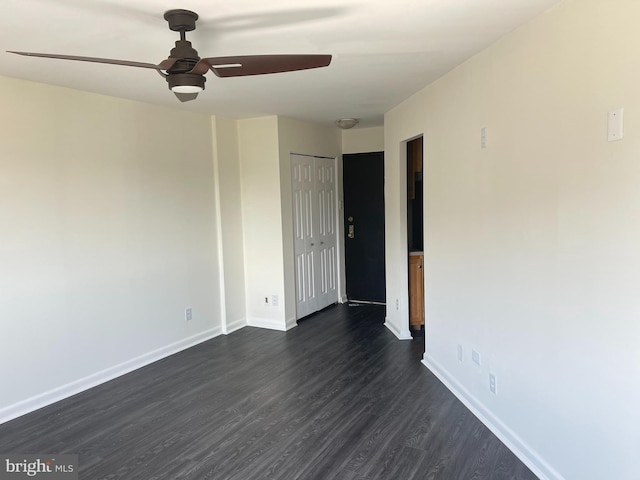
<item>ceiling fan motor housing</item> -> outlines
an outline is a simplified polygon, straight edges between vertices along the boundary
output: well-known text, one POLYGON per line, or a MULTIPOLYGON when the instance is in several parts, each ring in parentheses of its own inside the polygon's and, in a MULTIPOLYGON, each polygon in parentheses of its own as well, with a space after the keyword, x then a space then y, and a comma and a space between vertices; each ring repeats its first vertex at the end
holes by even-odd
POLYGON ((184 40, 179 40, 175 42, 176 46, 170 52, 169 58, 174 58, 178 59, 174 65, 169 70, 170 73, 182 73, 190 71, 197 64, 200 59, 197 51, 192 46, 191 42, 184 40))

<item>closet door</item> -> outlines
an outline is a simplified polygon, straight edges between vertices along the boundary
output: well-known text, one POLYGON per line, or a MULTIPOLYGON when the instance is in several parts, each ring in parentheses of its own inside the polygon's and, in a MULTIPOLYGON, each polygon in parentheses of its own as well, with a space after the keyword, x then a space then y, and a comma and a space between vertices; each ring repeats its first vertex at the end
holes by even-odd
POLYGON ((314 247, 316 242, 315 235, 317 229, 315 215, 315 189, 314 158, 300 155, 292 155, 292 179, 293 201, 294 231, 295 269, 296 281, 296 318, 300 318, 318 310, 318 301, 316 289, 316 274, 315 267, 316 263, 314 247))
POLYGON ((337 258, 336 251, 337 245, 336 222, 336 212, 335 163, 334 159, 322 158, 315 158, 315 180, 317 203, 317 213, 316 218, 318 219, 317 242, 318 261, 316 268, 316 283, 318 291, 318 310, 337 302, 337 258))
POLYGON ((296 318, 298 319, 317 311, 337 301, 337 277, 335 189, 335 160, 331 159, 291 154, 292 173, 294 244, 296 287, 296 318))

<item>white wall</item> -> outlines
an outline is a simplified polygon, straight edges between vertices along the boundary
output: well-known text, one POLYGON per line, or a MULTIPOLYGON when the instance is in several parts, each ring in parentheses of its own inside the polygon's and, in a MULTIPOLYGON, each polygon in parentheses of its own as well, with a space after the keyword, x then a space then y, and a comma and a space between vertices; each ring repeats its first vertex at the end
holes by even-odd
POLYGON ((293 238, 290 159, 291 152, 322 156, 338 156, 340 152, 340 135, 337 129, 283 117, 271 117, 240 120, 238 124, 242 186, 242 208, 244 224, 244 235, 247 320, 249 325, 284 330, 295 327, 295 284, 293 238), (265 304, 265 296, 270 300, 274 294, 279 298, 279 305, 265 304))
MULTIPOLYGON (((640 17, 640 3, 632 0, 569 0, 516 31, 388 113, 385 118, 387 202, 387 296, 404 298, 405 261, 403 199, 405 194, 401 142, 423 132, 425 136, 425 194, 426 364, 480 414, 542 477, 574 479, 640 479, 637 453, 640 446, 640 333, 638 289, 640 282, 640 157, 640 62, 636 60, 640 41, 636 19, 640 17), (625 107, 625 139, 607 143, 607 110, 625 107), (488 392, 488 372, 498 376, 498 396, 488 392), (488 149, 480 149, 480 127, 488 128, 488 149), (481 368, 471 362, 471 348, 482 354, 481 368), (457 344, 464 345, 464 362, 457 361, 457 344)), ((396 326, 406 321, 406 304, 389 314, 396 326)))
POLYGON ((283 299, 284 289, 282 222, 280 196, 280 177, 277 116, 240 120, 238 124, 242 198, 242 215, 244 223, 244 258, 247 320, 250 325, 282 330, 286 330, 285 311, 283 301, 277 306, 265 304, 264 299, 276 295, 283 299))
POLYGON ((246 325, 245 268, 244 259, 242 197, 238 131, 238 121, 214 116, 212 120, 214 151, 214 162, 217 198, 216 200, 219 243, 220 282, 224 300, 221 304, 222 329, 224 333, 229 333, 246 325))
POLYGON ((81 92, 0 77, 0 130, 2 138, 0 161, 0 319, 3 328, 0 337, 0 422, 219 333, 220 326, 215 225, 211 125, 209 117, 81 92), (194 318, 186 323, 184 309, 191 306, 194 318))
MULTIPOLYGON (((295 324, 296 315, 293 217, 292 204, 291 154, 295 153, 315 156, 339 158, 341 149, 341 139, 340 130, 333 126, 324 126, 284 117, 278 117, 279 162, 280 174, 280 194, 282 214, 282 251, 284 266, 284 274, 285 312, 287 325, 291 326, 295 324)), ((343 222, 339 220, 337 232, 338 240, 338 261, 340 266, 344 265, 344 231, 343 222)), ((338 162, 337 169, 338 173, 337 192, 339 200, 343 198, 342 189, 342 164, 338 162)), ((340 267, 339 296, 343 298, 346 294, 344 269, 340 267)), ((342 213, 340 209, 337 219, 342 219, 342 213)))
POLYGON ((342 130, 342 154, 358 153, 377 152, 384 150, 384 127, 372 127, 368 128, 355 128, 347 130, 342 130))
MULTIPOLYGON (((244 248, 244 273, 246 300, 246 317, 248 325, 281 330, 286 330, 295 326, 295 284, 293 238, 290 159, 291 153, 336 157, 340 152, 341 139, 338 129, 283 117, 270 116, 237 121, 239 148, 240 174, 244 248), (270 302, 275 294, 279 297, 278 306, 270 302)), ((230 268, 237 268, 238 258, 230 263, 230 268)))

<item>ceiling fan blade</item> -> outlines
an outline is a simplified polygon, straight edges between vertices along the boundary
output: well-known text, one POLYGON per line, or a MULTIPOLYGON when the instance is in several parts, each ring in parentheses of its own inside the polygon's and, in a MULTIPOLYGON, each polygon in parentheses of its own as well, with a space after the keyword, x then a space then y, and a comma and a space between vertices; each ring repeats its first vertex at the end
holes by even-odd
POLYGON ((158 70, 165 70, 171 67, 175 63, 176 59, 167 59, 157 65, 149 63, 103 58, 66 55, 39 53, 13 51, 8 51, 6 52, 25 56, 69 60, 99 63, 118 65, 146 68, 158 70))
POLYGON ((201 59, 190 73, 203 75, 209 69, 213 71, 216 76, 221 77, 233 77, 268 74, 286 72, 325 67, 331 63, 332 55, 319 55, 291 54, 289 55, 257 55, 214 57, 201 59))
POLYGON ((198 96, 198 93, 180 93, 174 92, 175 96, 182 102, 185 102, 193 100, 198 96))

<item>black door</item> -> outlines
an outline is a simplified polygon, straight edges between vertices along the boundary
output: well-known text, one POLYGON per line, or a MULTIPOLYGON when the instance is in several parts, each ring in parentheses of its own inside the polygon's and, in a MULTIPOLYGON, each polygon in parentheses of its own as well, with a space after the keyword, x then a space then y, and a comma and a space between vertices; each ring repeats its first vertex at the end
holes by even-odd
POLYGON ((384 165, 384 156, 382 151, 373 153, 347 154, 343 156, 345 231, 346 284, 347 296, 350 301, 367 301, 384 303, 386 299, 385 278, 384 165))

